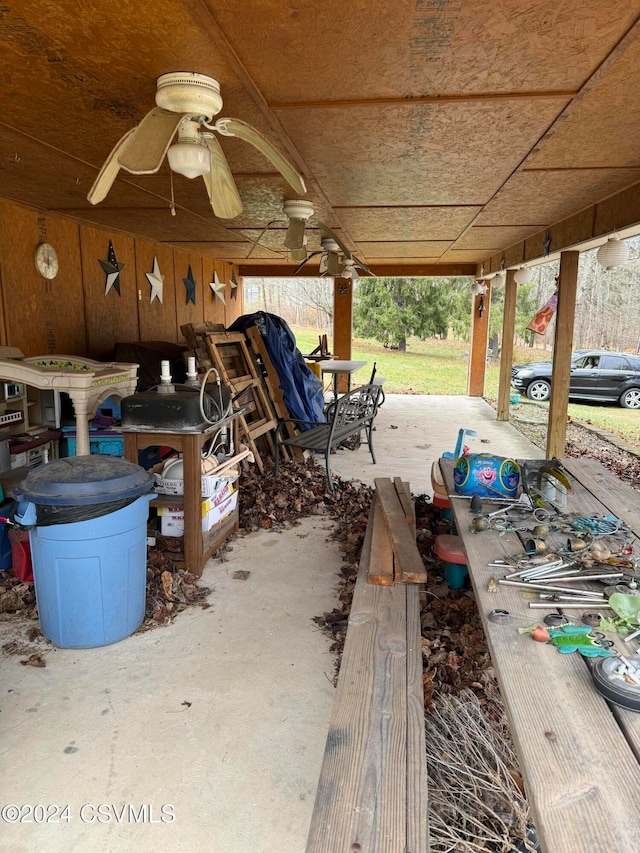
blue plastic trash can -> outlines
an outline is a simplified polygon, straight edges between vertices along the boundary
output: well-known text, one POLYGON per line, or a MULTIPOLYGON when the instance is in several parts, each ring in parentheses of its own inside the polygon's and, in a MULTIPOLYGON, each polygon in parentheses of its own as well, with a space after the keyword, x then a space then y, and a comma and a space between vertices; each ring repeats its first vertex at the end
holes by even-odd
POLYGON ((63 648, 93 648, 114 643, 132 634, 143 622, 146 600, 146 530, 153 479, 144 469, 125 460, 106 456, 82 456, 56 460, 31 472, 16 491, 17 507, 15 521, 29 529, 36 599, 41 632, 56 645, 63 648))

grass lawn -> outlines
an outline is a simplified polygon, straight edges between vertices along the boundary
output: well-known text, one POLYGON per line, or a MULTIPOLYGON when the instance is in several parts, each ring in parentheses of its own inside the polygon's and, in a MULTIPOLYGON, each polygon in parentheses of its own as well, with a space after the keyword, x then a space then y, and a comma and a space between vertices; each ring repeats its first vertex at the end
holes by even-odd
MULTIPOLYGON (((377 373, 386 377, 385 391, 389 393, 444 394, 466 394, 469 344, 462 341, 429 339, 424 341, 409 339, 407 352, 392 351, 371 340, 353 339, 352 359, 367 361, 367 365, 354 378, 354 383, 368 380, 374 361, 377 366, 377 373)), ((586 405, 569 403, 569 414, 573 420, 584 422, 613 433, 640 447, 640 410, 625 410, 614 404, 600 404, 586 405)), ((318 330, 291 327, 301 352, 309 352, 318 345, 318 330)), ((543 350, 515 347, 514 359, 515 363, 550 360, 552 355, 543 350)), ((499 366, 496 362, 487 366, 485 397, 490 400, 497 399, 499 366)), ((521 412, 526 404, 518 406, 521 412)))

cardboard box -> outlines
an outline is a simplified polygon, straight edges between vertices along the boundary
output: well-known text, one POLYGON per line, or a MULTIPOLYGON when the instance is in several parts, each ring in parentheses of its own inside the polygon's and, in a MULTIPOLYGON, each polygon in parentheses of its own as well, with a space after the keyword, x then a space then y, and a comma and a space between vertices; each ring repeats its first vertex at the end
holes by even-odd
MULTIPOLYGON (((202 501, 201 508, 202 532, 206 533, 216 524, 223 520, 237 506, 238 492, 234 490, 232 482, 225 482, 215 495, 202 501)), ((165 536, 184 536, 184 507, 157 507, 160 518, 160 533, 165 536)))
MULTIPOLYGON (((238 479, 238 475, 224 475, 220 476, 212 475, 203 475, 201 478, 201 491, 202 497, 212 497, 229 482, 233 483, 238 479)), ((159 494, 180 496, 184 494, 184 481, 181 479, 164 479, 156 473, 155 478, 155 490, 159 494)))

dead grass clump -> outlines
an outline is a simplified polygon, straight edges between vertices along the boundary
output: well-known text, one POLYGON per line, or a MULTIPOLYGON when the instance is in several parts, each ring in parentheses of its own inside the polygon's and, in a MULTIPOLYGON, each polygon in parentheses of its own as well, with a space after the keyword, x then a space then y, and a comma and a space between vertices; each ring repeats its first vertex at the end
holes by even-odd
MULTIPOLYGON (((440 694, 434 698, 431 714, 426 717, 426 737, 428 764, 430 849, 433 853, 511 853, 515 850, 532 853, 537 849, 532 837, 531 816, 523 791, 522 782, 503 714, 489 716, 472 690, 465 690, 457 695, 440 694)), ((494 709, 499 700, 495 696, 491 702, 494 709)))

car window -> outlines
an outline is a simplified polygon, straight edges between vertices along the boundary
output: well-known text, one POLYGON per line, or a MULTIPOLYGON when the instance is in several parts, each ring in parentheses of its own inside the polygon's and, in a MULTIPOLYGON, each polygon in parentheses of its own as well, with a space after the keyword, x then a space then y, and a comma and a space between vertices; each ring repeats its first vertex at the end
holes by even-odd
POLYGON ((627 361, 624 357, 612 355, 605 355, 600 358, 600 368, 608 370, 628 370, 629 366, 627 361))
POLYGON ((601 357, 591 354, 593 355, 584 356, 580 358, 575 362, 574 361, 573 367, 580 368, 589 369, 593 369, 594 367, 598 367, 598 363, 601 357))

